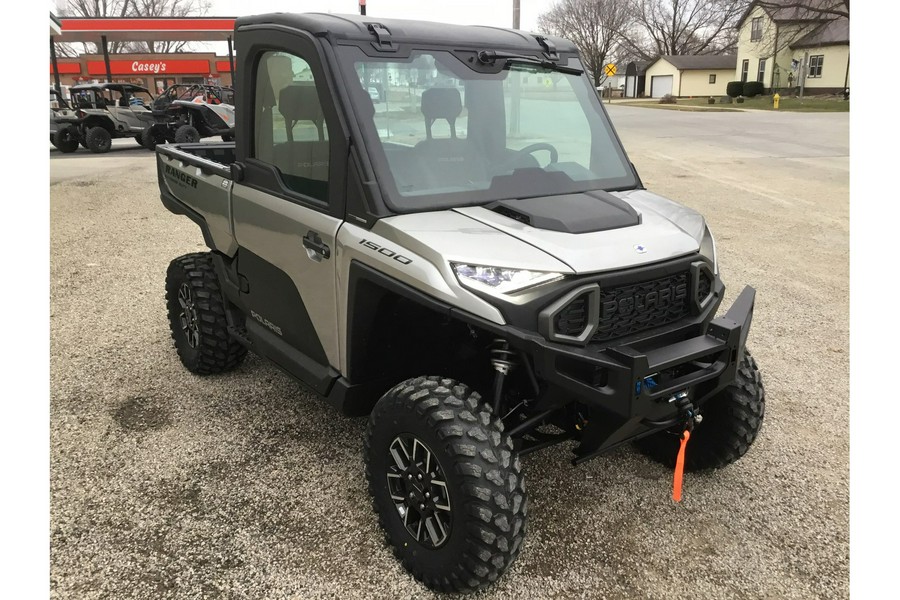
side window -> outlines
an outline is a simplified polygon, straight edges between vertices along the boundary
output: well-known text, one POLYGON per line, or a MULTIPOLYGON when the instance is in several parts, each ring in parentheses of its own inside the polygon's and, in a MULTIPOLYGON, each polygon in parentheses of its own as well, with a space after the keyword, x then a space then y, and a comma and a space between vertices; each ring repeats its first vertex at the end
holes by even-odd
POLYGON ((286 187, 301 194, 324 201, 328 200, 329 146, 327 127, 317 92, 316 83, 310 65, 300 57, 284 52, 264 52, 258 64, 254 102, 254 141, 251 156, 276 167, 286 187))

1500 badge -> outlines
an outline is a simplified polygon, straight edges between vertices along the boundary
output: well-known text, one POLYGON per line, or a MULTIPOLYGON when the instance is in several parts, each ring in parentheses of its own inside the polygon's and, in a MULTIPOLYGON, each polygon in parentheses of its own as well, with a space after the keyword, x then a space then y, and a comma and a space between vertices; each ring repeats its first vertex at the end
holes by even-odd
POLYGON ((388 249, 366 239, 362 239, 359 244, 376 251, 381 254, 398 262, 403 265, 407 265, 414 261, 411 259, 399 254, 392 250, 388 249))

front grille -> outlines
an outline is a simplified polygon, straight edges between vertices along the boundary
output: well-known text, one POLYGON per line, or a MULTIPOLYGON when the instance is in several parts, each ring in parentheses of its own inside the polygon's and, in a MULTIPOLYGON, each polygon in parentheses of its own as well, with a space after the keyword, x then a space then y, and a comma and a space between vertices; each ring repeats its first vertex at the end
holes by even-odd
POLYGON ((562 335, 576 337, 580 335, 584 330, 588 323, 588 294, 582 294, 563 308, 557 315, 555 319, 555 330, 557 334, 562 335))
POLYGON ((619 338, 672 323, 686 316, 690 312, 689 295, 689 273, 685 271, 680 273, 648 281, 605 289, 601 283, 600 314, 599 327, 590 340, 594 342, 602 342, 619 338))

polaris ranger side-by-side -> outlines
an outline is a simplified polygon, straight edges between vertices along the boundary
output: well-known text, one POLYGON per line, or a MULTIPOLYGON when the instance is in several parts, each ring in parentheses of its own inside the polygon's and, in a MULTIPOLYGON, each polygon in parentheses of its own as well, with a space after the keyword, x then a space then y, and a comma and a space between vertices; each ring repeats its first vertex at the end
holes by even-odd
POLYGON ((563 442, 574 440, 575 464, 630 442, 661 463, 688 470, 724 467, 741 457, 754 440, 763 420, 764 394, 760 373, 745 346, 756 292, 746 287, 723 316, 715 316, 723 297, 713 238, 700 214, 645 190, 629 160, 571 42, 512 30, 321 14, 273 14, 237 19, 237 126, 235 143, 157 146, 158 181, 165 207, 198 223, 210 251, 178 257, 169 266, 165 285, 168 315, 177 352, 186 369, 203 376, 236 368, 248 349, 266 358, 348 415, 370 415, 363 448, 369 490, 389 543, 405 567, 430 588, 445 591, 473 591, 496 580, 518 555, 525 534, 528 505, 520 456, 563 442), (385 91, 376 104, 370 92, 377 82, 385 91))

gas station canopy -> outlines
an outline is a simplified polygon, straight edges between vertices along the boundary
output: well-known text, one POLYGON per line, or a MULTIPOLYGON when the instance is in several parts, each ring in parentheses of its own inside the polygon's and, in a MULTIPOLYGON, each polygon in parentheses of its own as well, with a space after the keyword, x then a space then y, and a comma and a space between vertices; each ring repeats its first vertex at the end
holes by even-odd
POLYGON ((233 36, 235 19, 227 17, 113 18, 84 18, 58 17, 61 33, 54 35, 54 42, 97 42, 102 35, 109 41, 226 41, 233 36))
POLYGON ((54 43, 65 42, 99 42, 104 58, 106 78, 108 82, 112 81, 112 69, 107 45, 111 41, 228 41, 229 71, 234 72, 232 38, 236 19, 232 17, 177 17, 155 18, 129 18, 57 17, 51 13, 50 36, 51 71, 54 75, 56 89, 60 90, 59 71, 54 43))

